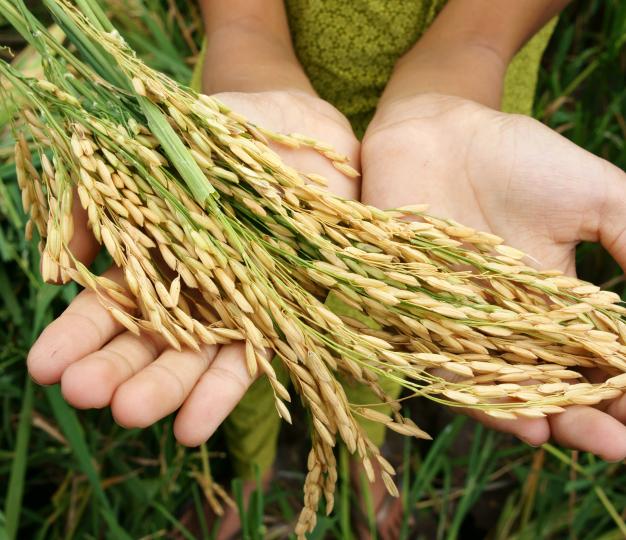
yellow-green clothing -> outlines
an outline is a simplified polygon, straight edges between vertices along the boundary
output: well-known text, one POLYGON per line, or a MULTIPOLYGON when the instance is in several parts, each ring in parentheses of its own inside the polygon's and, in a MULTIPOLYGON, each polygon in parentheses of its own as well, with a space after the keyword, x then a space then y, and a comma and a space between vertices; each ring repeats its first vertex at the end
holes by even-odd
MULTIPOLYGON (((445 0, 361 0, 353 1, 331 0, 285 0, 293 43, 298 57, 318 94, 337 108, 350 120, 357 136, 361 137, 374 112, 378 100, 390 76, 397 59, 415 44, 445 4, 445 0)), ((557 19, 546 25, 516 56, 508 68, 502 106, 503 111, 525 114, 531 114, 539 63, 557 19)))
MULTIPOLYGON (((415 43, 432 22, 445 4, 445 0, 285 0, 290 28, 296 53, 315 89, 321 97, 331 103, 349 119, 357 136, 361 137, 373 115, 379 98, 390 76, 396 60, 415 43)), ((237 474, 245 478, 253 478, 256 466, 263 472, 269 469, 274 461, 280 421, 275 411, 271 389, 266 377, 255 382, 224 424, 227 445, 237 474)), ((507 112, 527 114, 531 112, 540 60, 556 21, 551 21, 514 58, 507 71, 502 109, 507 112)), ((356 404, 377 403, 377 398, 366 388, 345 383, 344 388, 350 402, 356 404)), ((381 445, 384 439, 383 424, 362 420, 361 425, 374 444, 381 445)), ((382 385, 390 396, 397 396, 401 390, 398 385, 385 381, 382 385)), ((280 380, 287 382, 285 370, 276 365, 280 380)), ((198 70, 194 79, 197 85, 200 79, 198 70)))

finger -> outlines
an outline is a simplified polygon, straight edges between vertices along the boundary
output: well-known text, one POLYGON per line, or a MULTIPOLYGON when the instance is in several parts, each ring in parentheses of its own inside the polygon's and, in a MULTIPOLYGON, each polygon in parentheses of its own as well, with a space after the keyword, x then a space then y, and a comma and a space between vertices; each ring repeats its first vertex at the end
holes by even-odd
POLYGON ((198 352, 186 350, 179 352, 168 348, 158 358, 118 387, 113 396, 111 403, 111 409, 116 422, 125 427, 146 427, 175 411, 183 404, 196 384, 213 360, 218 350, 218 346, 206 346, 198 352))
POLYGON ((208 370, 202 377, 177 415, 174 426, 174 432, 177 439, 180 443, 189 446, 196 446, 206 441, 215 431, 242 398, 253 381, 249 374, 245 364, 245 350, 243 344, 237 343, 223 347, 208 370))
POLYGON ((547 442, 550 438, 550 427, 548 421, 544 418, 528 418, 504 419, 492 417, 481 411, 474 409, 463 409, 463 413, 477 420, 487 427, 501 432, 511 434, 530 445, 537 447, 547 442))
MULTIPOLYGON (((487 427, 504 433, 508 433, 517 437, 531 446, 539 446, 549 440, 550 436, 550 430, 548 422, 545 418, 534 418, 520 417, 513 419, 506 419, 493 417, 478 409, 471 408, 455 407, 454 410, 466 415, 478 421, 487 427)), ((462 381, 463 377, 459 375, 453 374, 444 369, 434 369, 430 371, 433 375, 454 383, 458 383, 462 381)), ((493 400, 494 405, 499 402, 505 403, 509 403, 515 400, 506 398, 499 400, 493 400)), ((532 384, 537 381, 528 380, 518 383, 523 386, 532 384)))
POLYGON ((600 241, 625 272, 626 270, 626 173, 610 163, 593 155, 594 160, 589 161, 588 171, 583 171, 588 181, 597 186, 605 186, 605 189, 601 191, 602 197, 597 205, 595 225, 589 238, 583 236, 584 240, 600 241))
POLYGON ((606 409, 606 413, 615 418, 615 419, 623 424, 626 424, 626 395, 623 395, 609 403, 606 409))
MULTIPOLYGON (((65 369, 74 362, 99 349, 118 334, 124 330, 123 326, 112 317, 106 308, 101 305, 94 291, 85 290, 78 295, 64 312, 44 330, 31 349, 27 359, 28 370, 35 381, 41 384, 53 384, 59 381, 65 369)), ((118 282, 122 283, 122 276, 119 268, 106 272, 105 276, 118 282)))
POLYGON ((124 332, 113 339, 101 349, 70 365, 64 372, 61 379, 61 387, 64 398, 73 406, 79 408, 101 408, 109 405, 115 391, 119 386, 156 359, 164 348, 164 342, 156 336, 145 334, 137 336, 129 332, 124 332))
MULTIPOLYGON (((92 263, 100 249, 100 247, 88 225, 88 221, 87 212, 82 207, 78 196, 76 190, 74 190, 73 197, 72 213, 73 227, 73 234, 68 246, 69 250, 73 255, 77 259, 85 265, 88 266, 92 263)), ((60 279, 56 283, 61 284, 60 279)))
POLYGON ((591 452, 608 461, 622 460, 626 458, 626 427, 616 419, 592 407, 580 406, 570 406, 562 413, 548 417, 554 439, 560 444, 570 448, 591 452))

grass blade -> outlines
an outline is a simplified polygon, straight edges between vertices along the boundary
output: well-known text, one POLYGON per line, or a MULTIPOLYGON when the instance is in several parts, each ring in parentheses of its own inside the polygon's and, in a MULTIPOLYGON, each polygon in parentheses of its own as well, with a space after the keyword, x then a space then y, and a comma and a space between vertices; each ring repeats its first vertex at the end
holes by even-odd
POLYGON ((543 448, 562 462, 573 468, 579 473, 595 484, 593 490, 596 495, 621 532, 626 538, 626 524, 620 514, 606 494, 603 488, 595 483, 592 476, 586 468, 574 461, 561 450, 549 444, 545 444, 542 448, 543 448))
POLYGON ((87 478, 95 496, 101 507, 102 516, 107 523, 114 538, 126 540, 131 540, 130 536, 119 525, 105 494, 86 441, 84 432, 78 420, 76 413, 63 399, 58 386, 44 388, 45 392, 52 407, 55 417, 73 452, 80 469, 87 478))
POLYGON ((339 521, 341 533, 341 538, 347 540, 352 540, 352 535, 350 509, 350 491, 351 493, 350 484, 349 455, 347 449, 342 445, 339 450, 339 476, 341 481, 340 486, 340 492, 339 521))
POLYGON ((33 406, 33 398, 34 392, 32 379, 27 374, 18 427, 17 437, 7 493, 5 512, 5 533, 8 540, 13 540, 17 538, 24 487, 24 483, 27 466, 28 449, 31 430, 31 425, 33 406))
POLYGON ((154 502, 150 505, 154 508, 166 518, 183 536, 185 538, 188 540, 197 540, 197 538, 192 535, 179 521, 161 504, 157 502, 154 502))

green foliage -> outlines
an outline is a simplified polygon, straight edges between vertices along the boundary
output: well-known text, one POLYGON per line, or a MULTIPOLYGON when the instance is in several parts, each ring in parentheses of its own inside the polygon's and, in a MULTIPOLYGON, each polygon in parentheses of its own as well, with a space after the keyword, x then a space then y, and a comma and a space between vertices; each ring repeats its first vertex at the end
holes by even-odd
MULTIPOLYGON (((57 387, 42 388, 32 383, 26 374, 25 357, 31 342, 76 293, 76 286, 54 287, 42 284, 38 276, 39 259, 35 245, 23 241, 24 216, 11 164, 3 164, 0 173, 0 539, 158 538, 175 529, 192 538, 177 518, 185 505, 202 506, 203 494, 199 480, 203 473, 201 452, 181 448, 173 439, 170 418, 148 429, 127 431, 116 425, 108 411, 75 411, 64 403, 57 387)), ((399 479, 407 511, 400 538, 451 539, 487 536, 496 540, 557 539, 608 540, 624 538, 624 525, 618 513, 626 506, 623 465, 602 462, 593 457, 547 446, 536 450, 486 431, 459 417, 440 430, 432 444, 404 442, 399 479), (491 518, 487 526, 477 516, 486 506, 491 518)), ((578 144, 620 166, 626 168, 626 88, 623 81, 626 68, 626 3, 621 0, 597 0, 572 4, 562 16, 545 57, 537 97, 536 116, 578 144)), ((200 40, 199 20, 192 2, 169 0, 106 0, 107 10, 128 41, 150 64, 182 80, 188 80, 200 40)), ((281 538, 295 517, 300 501, 303 465, 297 461, 264 496, 257 492, 244 523, 247 538, 281 538)), ((312 538, 347 538, 351 528, 350 506, 354 493, 349 484, 347 460, 342 459, 337 507, 329 518, 321 518, 312 538)), ((586 245, 579 250, 581 275, 596 282, 609 282, 618 292, 625 293, 622 273, 599 247, 586 245)), ((228 485, 228 462, 215 452, 220 440, 210 442, 212 470, 217 479, 228 485)), ((10 132, 5 132, 0 140, 0 161, 10 154, 10 132)), ((0 27, 2 44, 17 43, 7 27, 0 27)), ((232 492, 240 503, 241 485, 235 481, 232 492)), ((9 102, 0 116, 6 122, 9 102)))

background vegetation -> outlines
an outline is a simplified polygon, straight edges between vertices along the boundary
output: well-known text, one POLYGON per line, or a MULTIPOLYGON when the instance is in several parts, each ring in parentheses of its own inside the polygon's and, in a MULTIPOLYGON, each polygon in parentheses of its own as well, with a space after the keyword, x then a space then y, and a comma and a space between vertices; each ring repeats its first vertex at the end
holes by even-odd
MULTIPOLYGON (((174 443, 170 418, 144 431, 126 431, 114 424, 108 411, 76 412, 65 404, 57 387, 37 388, 26 375, 24 357, 34 338, 76 293, 76 286, 54 287, 39 282, 37 248, 24 242, 22 235, 24 220, 10 158, 11 148, 10 131, 4 129, 0 143, 0 539, 159 538, 180 526, 175 517, 186 504, 201 505, 204 490, 210 488, 209 466, 218 482, 230 484, 228 465, 219 436, 201 449, 187 450, 174 443)), ((550 446, 534 449, 413 400, 410 413, 437 437, 427 444, 391 438, 388 450, 399 464, 403 498, 410 511, 404 524, 402 538, 449 539, 461 538, 610 540, 626 537, 626 489, 624 464, 608 464, 588 455, 550 446)), ((563 13, 544 59, 537 96, 536 116, 580 145, 626 169, 626 3, 622 0, 576 2, 563 13)), ((197 17, 190 2, 173 0, 108 0, 107 4, 123 34, 148 62, 182 80, 188 79, 200 37, 197 17)), ((246 518, 245 535, 250 538, 284 538, 300 506, 304 445, 282 444, 278 477, 268 494, 256 496, 246 518)), ((625 295, 624 275, 598 246, 584 245, 579 249, 580 274, 625 295)), ((330 517, 321 519, 313 538, 350 538, 350 491, 344 454, 337 508, 330 517)), ((14 33, 7 26, 0 27, 0 43, 20 48, 14 33)), ((3 100, 0 122, 5 126, 11 113, 11 100, 3 100)), ((283 439, 293 444, 304 437, 292 428, 284 430, 283 439)), ((15 59, 29 67, 29 57, 15 59)), ((235 481, 232 491, 237 495, 241 486, 235 481)))

